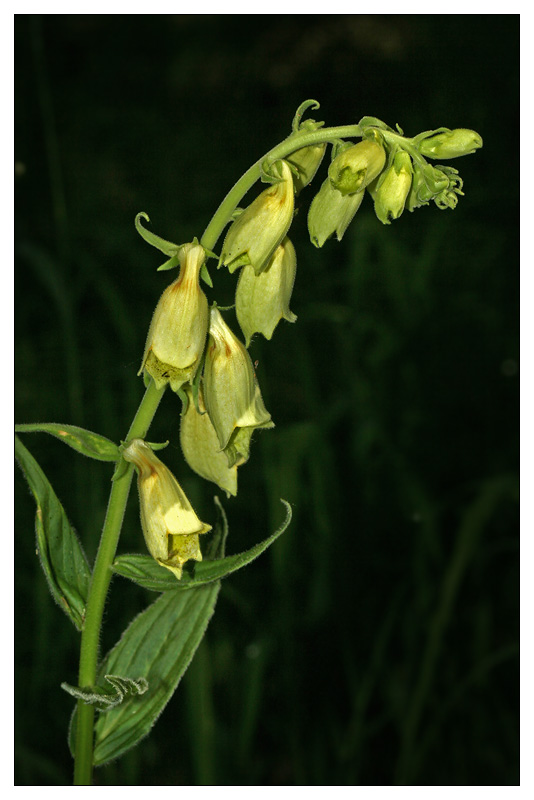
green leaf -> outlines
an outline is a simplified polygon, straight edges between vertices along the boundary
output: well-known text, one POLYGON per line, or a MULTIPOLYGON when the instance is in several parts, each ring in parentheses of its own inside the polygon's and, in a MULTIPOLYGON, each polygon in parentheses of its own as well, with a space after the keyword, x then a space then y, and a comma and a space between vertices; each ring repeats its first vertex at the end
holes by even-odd
POLYGON ((146 588, 155 591, 160 591, 191 589, 218 581, 250 563, 271 545, 287 528, 291 520, 291 506, 286 501, 282 501, 286 508, 286 518, 280 528, 268 538, 248 550, 241 553, 223 558, 217 558, 200 562, 190 562, 185 565, 181 580, 177 580, 170 571, 160 566, 151 556, 138 554, 128 554, 117 557, 112 566, 114 572, 133 581, 146 588))
MULTIPOLYGON (((94 765, 98 766, 118 757, 133 747, 148 734, 169 700, 190 663, 213 613, 220 585, 216 583, 187 593, 166 593, 162 595, 130 624, 118 643, 106 657, 100 671, 101 676, 111 673, 122 676, 130 676, 137 682, 143 678, 148 682, 148 689, 142 696, 128 697, 118 706, 100 714, 95 726, 95 740, 94 765)), ((75 720, 70 729, 75 731, 75 720)))
POLYGON ((53 598, 71 619, 78 630, 82 630, 91 572, 87 559, 75 533, 70 524, 63 508, 41 468, 30 453, 23 445, 19 438, 15 436, 15 451, 16 457, 34 496, 37 505, 36 520, 36 533, 38 554, 53 598))
POLYGON ((119 457, 119 450, 117 445, 110 440, 100 435, 76 426, 53 423, 36 423, 15 425, 15 433, 44 432, 49 433, 82 454, 97 460, 115 462, 119 457))

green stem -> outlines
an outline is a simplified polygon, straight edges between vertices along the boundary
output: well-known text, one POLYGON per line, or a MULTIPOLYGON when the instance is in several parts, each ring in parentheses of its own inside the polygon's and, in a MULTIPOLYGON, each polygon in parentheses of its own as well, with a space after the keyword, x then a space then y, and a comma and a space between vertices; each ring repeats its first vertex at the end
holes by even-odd
MULTIPOLYGON (((81 641, 78 685, 83 688, 95 685, 97 680, 98 646, 105 601, 112 575, 111 565, 115 556, 133 473, 133 465, 124 463, 122 457, 117 464, 117 477, 113 482, 100 543, 94 566, 81 641)), ((361 135, 361 128, 357 125, 317 129, 316 131, 293 134, 262 157, 240 178, 224 199, 212 218, 201 240, 201 244, 207 249, 213 248, 241 199, 259 178, 264 164, 270 164, 304 147, 361 135)), ((94 706, 79 700, 77 708, 74 785, 91 785, 93 764, 94 706)), ((157 390, 151 380, 125 441, 145 437, 164 390, 157 390)))
POLYGON ((327 128, 321 128, 315 131, 293 134, 263 156, 245 172, 228 193, 213 216, 202 237, 200 242, 207 250, 212 250, 226 225, 230 220, 233 212, 238 205, 241 199, 260 177, 263 163, 267 162, 271 164, 276 160, 281 159, 302 148, 327 142, 333 142, 345 138, 359 137, 362 133, 360 125, 349 125, 327 128))
MULTIPOLYGON (((112 576, 111 565, 115 556, 133 473, 133 465, 125 463, 121 458, 117 465, 118 476, 113 482, 99 547, 95 562, 88 598, 85 621, 81 639, 78 685, 82 687, 94 686, 97 678, 98 646, 105 601, 112 576)), ((93 742, 94 706, 78 701, 77 714, 75 756, 74 785, 91 785, 93 760, 93 742)), ((145 437, 165 389, 157 390, 152 380, 145 393, 129 431, 126 440, 145 437)))

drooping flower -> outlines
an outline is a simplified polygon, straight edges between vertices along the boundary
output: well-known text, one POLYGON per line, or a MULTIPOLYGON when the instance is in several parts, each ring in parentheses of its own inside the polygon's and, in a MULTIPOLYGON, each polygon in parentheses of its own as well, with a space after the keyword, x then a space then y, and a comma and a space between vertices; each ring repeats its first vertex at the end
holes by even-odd
POLYGON ((212 307, 210 313, 209 342, 207 348, 204 372, 204 402, 217 435, 221 449, 225 452, 230 467, 244 463, 249 457, 250 440, 255 428, 274 428, 271 416, 265 407, 250 357, 244 345, 238 340, 224 320, 216 307, 212 307))
POLYGON ((362 191, 379 175, 385 165, 386 155, 384 148, 377 141, 363 140, 357 144, 344 150, 336 156, 330 165, 328 174, 332 186, 344 195, 350 195, 362 191))
POLYGON ((181 578, 183 565, 190 560, 202 561, 202 555, 199 544, 199 536, 211 530, 211 526, 200 521, 174 475, 155 454, 148 444, 141 439, 134 439, 121 451, 125 460, 134 464, 138 475, 138 485, 141 523, 147 548, 154 559, 162 566, 172 571, 179 580, 181 578))
POLYGON ((272 168, 277 180, 259 195, 237 218, 231 225, 225 238, 218 266, 227 266, 231 273, 240 267, 250 263, 257 275, 265 269, 275 250, 286 235, 292 221, 294 209, 294 189, 291 169, 284 160, 276 161, 272 168))
POLYGON ((226 492, 228 496, 237 494, 237 465, 229 466, 226 454, 221 448, 217 434, 205 407, 202 382, 199 387, 198 400, 198 411, 194 403, 192 390, 190 386, 185 386, 185 392, 187 399, 187 406, 181 417, 180 432, 180 440, 184 456, 191 469, 203 478, 213 482, 226 492))
POLYGON ((205 250, 198 244, 192 243, 183 246, 180 251, 180 272, 178 277, 163 293, 156 307, 148 333, 140 374, 145 370, 150 374, 159 389, 168 382, 176 392, 184 383, 192 381, 203 353, 208 327, 208 304, 207 299, 199 284, 199 273, 205 259, 205 250))
POLYGON ((295 322, 297 318, 290 310, 289 305, 296 274, 296 252, 290 240, 286 237, 276 250, 267 268, 257 276, 250 265, 244 266, 241 271, 236 291, 236 314, 248 348, 252 335, 257 332, 262 333, 269 341, 279 321, 283 318, 290 322, 295 322))

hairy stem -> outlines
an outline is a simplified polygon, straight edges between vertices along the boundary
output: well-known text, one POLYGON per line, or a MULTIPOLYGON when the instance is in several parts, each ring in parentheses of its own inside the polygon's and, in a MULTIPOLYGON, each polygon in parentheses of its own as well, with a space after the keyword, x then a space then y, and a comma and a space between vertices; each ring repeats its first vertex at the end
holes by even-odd
MULTIPOLYGON (((99 638, 105 602, 112 575, 111 565, 115 556, 133 473, 133 465, 125 463, 122 458, 117 464, 117 477, 113 482, 108 507, 92 577, 81 641, 78 685, 82 688, 94 686, 97 679, 99 638)), ((357 124, 294 134, 275 147, 255 163, 236 183, 219 206, 204 233, 200 243, 207 249, 212 249, 241 199, 259 178, 264 164, 271 163, 307 146, 335 141, 341 138, 361 136, 361 129, 357 124)), ((93 764, 94 706, 79 700, 77 710, 74 785, 91 785, 93 764)), ((164 389, 157 390, 152 380, 147 389, 127 436, 126 441, 136 438, 144 438, 161 399, 164 389)))
MULTIPOLYGON (((93 571, 86 611, 86 615, 81 639, 78 684, 81 688, 94 686, 97 678, 98 646, 105 601, 112 575, 111 565, 115 556, 133 473, 133 464, 126 464, 122 458, 117 463, 118 477, 114 480, 109 498, 108 507, 93 571)), ((78 700, 75 755, 74 785, 91 785, 93 760, 93 742, 94 706, 78 700)), ((145 393, 129 431, 125 441, 145 437, 165 389, 157 390, 152 380, 145 393)))

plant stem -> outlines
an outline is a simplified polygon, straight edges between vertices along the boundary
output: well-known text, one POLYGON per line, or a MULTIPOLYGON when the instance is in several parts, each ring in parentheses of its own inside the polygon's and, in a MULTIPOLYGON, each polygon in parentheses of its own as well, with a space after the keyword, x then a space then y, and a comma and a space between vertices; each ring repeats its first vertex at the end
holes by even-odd
MULTIPOLYGON (((94 686, 97 680, 98 644, 105 602, 112 575, 111 567, 116 551, 133 473, 133 465, 124 461, 122 457, 117 463, 116 478, 113 483, 90 586, 85 619, 81 640, 78 685, 82 688, 94 686)), ((285 157, 297 150, 307 146, 335 141, 341 138, 361 136, 359 125, 351 125, 293 134, 262 157, 239 179, 224 199, 212 218, 201 240, 201 244, 208 249, 212 249, 241 199, 261 175, 262 165, 285 157)), ((94 706, 79 700, 77 708, 74 785, 91 785, 92 780, 94 732, 94 706)), ((148 387, 125 440, 145 437, 164 391, 156 389, 152 380, 148 387)))
POLYGON ((283 158, 300 149, 308 146, 321 144, 325 142, 333 142, 339 139, 362 136, 359 124, 327 128, 321 128, 312 132, 305 132, 301 134, 293 134, 263 156, 245 172, 228 193, 213 216, 200 241, 205 248, 211 250, 215 245, 219 237, 241 199, 260 177, 262 165, 266 162, 270 163, 283 158))
MULTIPOLYGON (((105 601, 112 576, 111 565, 115 556, 133 473, 133 465, 125 462, 122 458, 116 463, 118 476, 113 482, 106 516, 96 558, 89 592, 84 625, 81 640, 78 685, 82 687, 94 686, 97 678, 98 648, 99 638, 105 601)), ((76 731, 74 785, 92 785, 94 706, 78 700, 76 731)), ((151 379, 125 440, 145 437, 165 389, 158 390, 151 379)))

